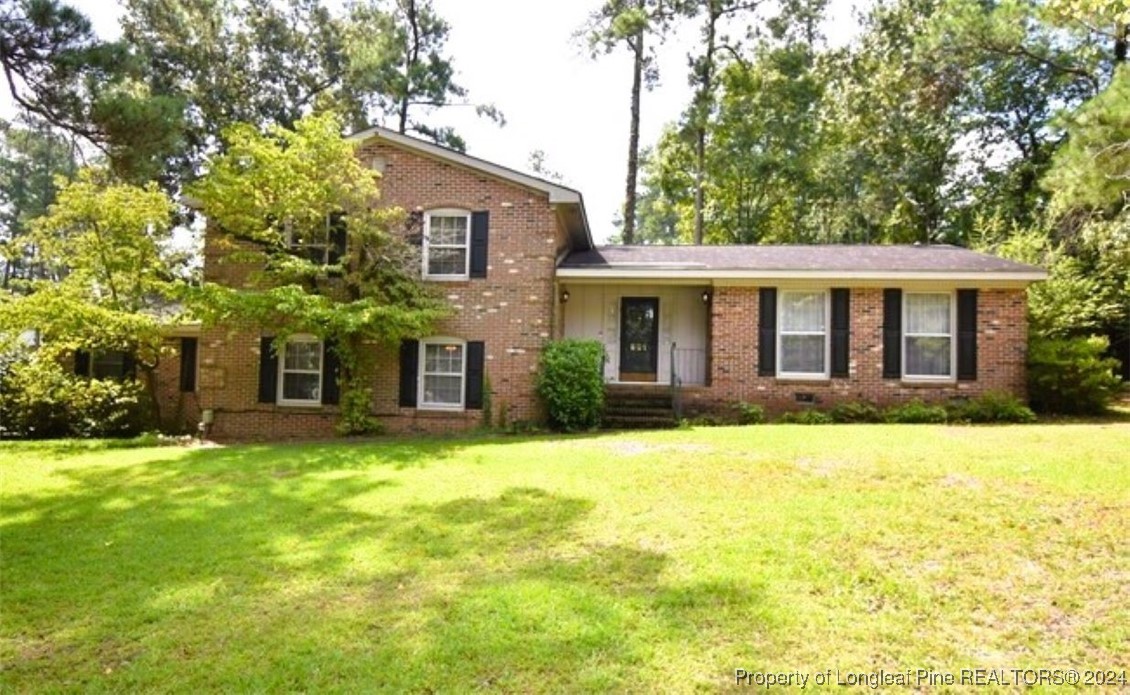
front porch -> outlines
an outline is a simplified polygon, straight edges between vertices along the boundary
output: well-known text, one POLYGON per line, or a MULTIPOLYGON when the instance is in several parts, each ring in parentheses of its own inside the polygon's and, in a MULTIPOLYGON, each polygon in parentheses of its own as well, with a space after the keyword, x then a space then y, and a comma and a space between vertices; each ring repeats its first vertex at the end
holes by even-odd
POLYGON ((610 384, 703 386, 710 383, 710 308, 713 291, 706 285, 607 284, 572 282, 559 287, 561 336, 567 338, 595 339, 603 343, 606 351, 605 380, 610 384))

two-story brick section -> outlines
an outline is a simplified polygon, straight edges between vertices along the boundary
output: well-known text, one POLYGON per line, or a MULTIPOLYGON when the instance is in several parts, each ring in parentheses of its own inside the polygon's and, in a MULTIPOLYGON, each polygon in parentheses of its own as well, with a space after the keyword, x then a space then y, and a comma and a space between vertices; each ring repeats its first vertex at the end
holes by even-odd
MULTIPOLYGON (((422 247, 421 274, 440 286, 453 311, 431 334, 393 346, 374 346, 380 367, 373 381, 376 414, 390 431, 439 431, 480 426, 488 403, 493 423, 540 419, 534 384, 539 355, 547 340, 564 337, 594 338, 606 345, 605 378, 610 387, 668 389, 675 382, 694 410, 724 410, 741 401, 780 410, 847 400, 888 404, 914 399, 939 401, 996 390, 1024 396, 1026 344, 1026 286, 1046 276, 1040 269, 950 246, 594 246, 580 192, 379 127, 354 135, 360 159, 381 172, 381 203, 407 211, 422 247)), ((179 337, 183 358, 163 362, 159 390, 165 410, 171 406, 187 420, 199 413, 215 438, 305 438, 331 435, 337 415, 334 355, 313 337, 296 336, 274 352, 270 332, 224 325, 179 337)), ((240 286, 247 269, 222 262, 226 249, 209 237, 205 246, 205 280, 240 286)))

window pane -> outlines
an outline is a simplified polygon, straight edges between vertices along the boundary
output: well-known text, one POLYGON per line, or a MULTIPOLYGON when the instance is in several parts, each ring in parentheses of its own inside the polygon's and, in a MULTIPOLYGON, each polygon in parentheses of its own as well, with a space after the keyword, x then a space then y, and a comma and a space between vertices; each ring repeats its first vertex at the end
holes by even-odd
POLYGON ((910 334, 925 333, 950 333, 950 296, 946 294, 907 294, 906 298, 907 306, 907 320, 906 333, 910 334))
POLYGON ((821 335, 782 335, 781 340, 780 371, 790 373, 809 373, 824 374, 825 344, 825 338, 821 335))
POLYGON ((426 375, 424 381, 424 402, 426 403, 458 405, 461 401, 462 387, 462 376, 438 376, 426 375))
POLYGON ((825 296, 823 292, 782 292, 780 296, 781 306, 781 331, 823 331, 825 327, 825 296))
POLYGON ((449 217, 431 216, 429 230, 429 243, 443 245, 465 245, 467 237, 467 218, 463 216, 449 217))
POLYGON ((906 374, 917 376, 950 376, 951 339, 943 337, 908 337, 906 339, 906 374))
POLYGON ((113 378, 117 378, 122 376, 125 353, 120 351, 111 351, 109 352, 95 352, 92 358, 92 363, 91 376, 98 379, 113 378))
POLYGON ((301 400, 320 401, 320 375, 307 373, 283 373, 283 400, 301 400))
POLYGON ((320 369, 321 351, 320 342, 288 342, 285 347, 284 370, 310 370, 315 371, 320 369))
POLYGON ((433 275, 462 275, 466 273, 466 249, 451 249, 429 248, 428 253, 428 274, 433 275))
POLYGON ((425 373, 462 373, 463 347, 459 345, 427 344, 425 350, 425 373))

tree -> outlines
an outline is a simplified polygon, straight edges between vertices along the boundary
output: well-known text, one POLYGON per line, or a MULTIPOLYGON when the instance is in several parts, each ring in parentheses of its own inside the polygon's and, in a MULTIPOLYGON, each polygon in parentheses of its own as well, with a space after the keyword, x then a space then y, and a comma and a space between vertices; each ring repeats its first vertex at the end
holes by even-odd
POLYGON ((0 290, 15 290, 13 281, 37 279, 43 271, 37 265, 37 250, 31 240, 32 222, 45 214, 55 199, 57 177, 67 180, 73 178, 78 168, 72 143, 53 133, 46 124, 38 123, 27 127, 0 121, 0 265, 0 290))
POLYGON ((345 31, 345 48, 348 59, 347 85, 362 96, 369 111, 383 114, 393 119, 398 132, 418 134, 460 151, 465 150, 465 142, 450 128, 431 126, 412 116, 412 112, 421 108, 431 111, 451 106, 473 106, 478 114, 490 118, 501 125, 506 124, 502 113, 491 104, 466 104, 467 90, 454 81, 454 69, 450 58, 443 55, 450 27, 448 23, 436 14, 430 0, 396 0, 388 10, 384 4, 370 0, 350 5, 345 31))
POLYGON ((647 41, 648 36, 662 37, 673 15, 673 9, 661 0, 606 0, 605 4, 591 15, 588 24, 582 32, 594 57, 612 52, 622 45, 632 54, 632 81, 630 101, 629 139, 623 225, 621 236, 624 244, 634 244, 639 156, 639 130, 641 90, 646 85, 650 90, 658 81, 658 71, 655 63, 654 50, 647 41))
POLYGON ((704 16, 701 34, 703 42, 703 52, 698 56, 689 58, 691 71, 689 81, 695 90, 686 125, 693 134, 695 155, 694 229, 693 240, 694 244, 702 244, 704 236, 704 197, 707 133, 714 106, 719 50, 727 50, 737 56, 737 48, 729 43, 728 38, 720 33, 722 21, 741 13, 751 13, 761 5, 761 0, 697 0, 686 7, 684 11, 704 16))
MULTIPOLYGON (((154 182, 142 187, 116 181, 107 169, 81 169, 74 181, 57 180, 58 196, 45 215, 32 222, 30 237, 48 278, 29 281, 27 295, 0 295, 0 325, 6 328, 3 340, 30 331, 38 335, 40 344, 33 362, 57 377, 75 351, 99 352, 122 351, 133 365, 150 375, 160 359, 162 321, 176 320, 169 309, 178 284, 170 251, 173 204, 154 182)), ((150 377, 144 380, 153 388, 155 381, 150 377)))
POLYGON ((225 131, 225 151, 209 160, 209 173, 190 188, 190 194, 201 203, 214 233, 223 233, 233 252, 229 258, 260 267, 251 290, 208 284, 189 296, 195 312, 209 325, 240 323, 275 330, 278 342, 295 333, 310 333, 334 345, 341 364, 342 408, 341 430, 346 433, 369 432, 376 426, 371 415, 372 342, 395 343, 404 337, 419 335, 446 310, 434 290, 420 282, 418 251, 393 230, 403 219, 402 211, 375 208, 378 192, 375 176, 356 158, 353 144, 341 137, 341 121, 330 113, 300 118, 292 129, 271 125, 265 134, 250 124, 236 124, 225 131))
POLYGON ((0 59, 10 96, 23 113, 92 144, 107 155, 112 170, 119 176, 141 182, 157 174, 167 153, 175 147, 179 137, 182 102, 165 94, 152 92, 137 81, 139 62, 124 42, 99 42, 87 18, 76 10, 55 0, 13 0, 0 7, 0 59))
MULTIPOLYGON (((420 134, 461 150, 465 143, 449 128, 433 126, 415 114, 457 104, 467 92, 455 82, 451 59, 442 54, 449 27, 426 0, 367 1, 350 4, 343 15, 336 15, 320 0, 127 0, 122 35, 146 62, 145 82, 154 93, 175 95, 186 103, 187 123, 184 146, 170 165, 171 181, 192 181, 202 170, 204 161, 223 146, 221 132, 234 123, 291 128, 297 120, 315 110, 332 110, 340 114, 344 125, 353 131, 368 127, 375 118, 392 118, 400 132, 420 134)), ((490 105, 481 105, 478 111, 501 122, 501 114, 490 105)))

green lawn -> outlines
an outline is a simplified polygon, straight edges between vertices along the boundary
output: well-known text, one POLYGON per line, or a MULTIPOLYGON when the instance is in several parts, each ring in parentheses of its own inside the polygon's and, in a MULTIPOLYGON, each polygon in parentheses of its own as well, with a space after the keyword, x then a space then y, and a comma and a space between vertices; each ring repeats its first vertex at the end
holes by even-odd
POLYGON ((110 449, 73 443, 0 445, 0 580, 0 690, 218 691, 717 690, 733 686, 735 669, 802 672, 985 668, 1130 668, 1130 423, 992 427, 900 426, 764 426, 553 438, 483 438, 194 449, 110 449))

